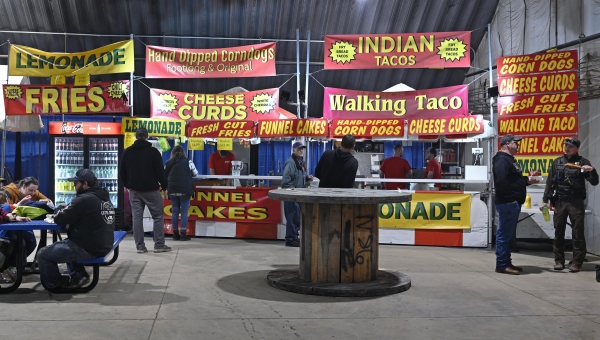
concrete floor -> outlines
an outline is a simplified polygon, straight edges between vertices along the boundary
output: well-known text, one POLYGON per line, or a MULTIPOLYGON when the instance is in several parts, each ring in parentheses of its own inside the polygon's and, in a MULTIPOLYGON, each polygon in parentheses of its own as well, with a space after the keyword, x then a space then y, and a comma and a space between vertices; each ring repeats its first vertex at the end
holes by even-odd
MULTIPOLYGON (((298 248, 285 248, 282 241, 196 238, 189 242, 168 241, 174 252, 136 254, 132 236, 128 236, 121 244, 121 253, 115 265, 100 268, 100 283, 91 293, 78 295, 51 295, 42 288, 37 275, 26 276, 24 285, 14 293, 0 296, 0 333, 4 339, 328 339, 600 339, 600 284, 595 281, 595 264, 600 264, 600 258, 590 254, 580 273, 556 272, 551 269, 553 262, 551 248, 547 245, 534 245, 513 254, 513 263, 524 267, 523 275, 513 276, 494 273, 495 254, 488 250, 387 245, 380 245, 380 268, 401 271, 412 278, 412 288, 405 293, 375 298, 336 298, 301 295, 278 290, 267 285, 266 276, 271 269, 298 266, 298 248)), ((153 241, 146 237, 147 247, 153 241)))

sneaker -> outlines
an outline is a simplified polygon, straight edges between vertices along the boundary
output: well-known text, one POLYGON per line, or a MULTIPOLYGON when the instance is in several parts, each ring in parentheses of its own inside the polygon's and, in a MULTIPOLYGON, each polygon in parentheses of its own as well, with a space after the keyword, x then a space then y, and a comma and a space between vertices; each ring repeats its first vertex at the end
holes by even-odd
POLYGON ((147 253, 148 251, 146 247, 141 247, 143 248, 137 249, 137 253, 147 253))
POLYGON ((0 283, 12 283, 16 281, 16 275, 12 273, 10 269, 6 269, 4 272, 0 273, 0 283))
POLYGON ((286 242, 285 246, 288 247, 298 247, 300 246, 300 242, 298 240, 294 240, 289 242, 286 241, 286 242))
POLYGON ((180 234, 173 234, 172 240, 173 239, 175 241, 180 240, 181 237, 180 234))
POLYGON ((90 281, 89 275, 85 272, 76 272, 76 273, 72 275, 70 280, 68 284, 62 286, 64 287, 62 288, 73 289, 79 288, 89 283, 90 281))
POLYGON ((170 252, 172 249, 172 248, 166 245, 155 245, 154 249, 154 253, 166 252, 170 252))
POLYGON ((188 241, 192 239, 189 236, 185 235, 181 235, 180 237, 180 241, 188 241))

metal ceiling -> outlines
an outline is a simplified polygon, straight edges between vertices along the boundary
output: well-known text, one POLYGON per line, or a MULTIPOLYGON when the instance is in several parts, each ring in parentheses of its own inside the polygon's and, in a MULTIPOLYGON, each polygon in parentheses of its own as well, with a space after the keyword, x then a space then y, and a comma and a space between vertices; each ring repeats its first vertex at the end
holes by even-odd
MULTIPOLYGON (((307 31, 311 31, 310 57, 312 73, 323 69, 323 42, 325 34, 367 34, 457 31, 472 31, 472 56, 481 42, 487 23, 491 21, 499 0, 301 0, 291 1, 269 0, 206 0, 202 1, 184 0, 0 0, 0 32, 0 44, 6 41, 47 51, 74 52, 89 50, 118 41, 128 39, 129 34, 135 34, 136 76, 144 77, 144 44, 196 48, 228 47, 277 40, 277 76, 253 78, 189 79, 141 79, 148 87, 203 93, 218 93, 236 86, 251 90, 279 87, 296 72, 296 29, 300 29, 300 39, 307 39, 307 31), (19 33, 15 31, 62 33, 57 35, 19 33), (71 34, 89 34, 97 36, 71 34)), ((468 69, 431 70, 427 69, 324 71, 313 74, 315 79, 309 79, 308 108, 309 117, 322 116, 323 98, 323 86, 361 90, 380 91, 399 83, 404 83, 416 89, 434 88, 461 84, 468 69)), ((136 82, 134 89, 135 115, 149 116, 149 89, 136 82)), ((301 89, 304 89, 305 76, 306 42, 301 42, 301 89)), ((92 76, 92 81, 120 79, 128 79, 128 74, 92 76)), ((282 89, 296 94, 296 78, 283 85, 282 89)), ((296 113, 296 107, 281 103, 283 108, 296 113)), ((0 56, 8 53, 8 45, 0 46, 0 56)), ((31 83, 45 83, 48 79, 36 78, 31 83)), ((6 58, 0 58, 0 64, 6 64, 6 58)))

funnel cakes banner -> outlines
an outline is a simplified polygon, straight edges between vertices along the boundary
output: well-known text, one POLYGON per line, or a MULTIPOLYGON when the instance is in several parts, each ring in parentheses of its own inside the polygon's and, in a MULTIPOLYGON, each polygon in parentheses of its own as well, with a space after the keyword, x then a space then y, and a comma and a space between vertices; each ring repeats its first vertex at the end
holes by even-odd
POLYGON ((275 42, 228 48, 202 49, 192 49, 152 46, 146 46, 146 78, 222 78, 245 77, 276 76, 275 59, 275 42))
POLYGON ((192 138, 253 138, 254 136, 255 126, 253 121, 214 121, 203 120, 199 121, 190 121, 186 130, 186 136, 192 138))
POLYGON ((180 92, 157 89, 151 89, 151 118, 162 118, 188 120, 249 120, 258 121, 264 119, 279 119, 278 105, 279 93, 278 87, 264 90, 222 94, 209 94, 180 92))
POLYGON ((326 119, 281 119, 279 120, 262 120, 258 122, 257 135, 262 138, 291 137, 298 137, 302 136, 307 137, 326 137, 328 132, 328 123, 326 119))
POLYGON ((325 35, 325 69, 358 69, 401 68, 461 68, 470 67, 470 45, 471 33, 467 30, 457 32, 445 32, 423 33, 391 34, 339 35, 325 35))
POLYGON ((433 117, 437 118, 449 116, 468 116, 468 85, 459 85, 450 87, 414 91, 398 92, 375 92, 359 91, 335 88, 325 88, 325 95, 323 109, 323 118, 330 119, 379 118, 377 119, 402 117, 406 119, 413 118, 433 117))

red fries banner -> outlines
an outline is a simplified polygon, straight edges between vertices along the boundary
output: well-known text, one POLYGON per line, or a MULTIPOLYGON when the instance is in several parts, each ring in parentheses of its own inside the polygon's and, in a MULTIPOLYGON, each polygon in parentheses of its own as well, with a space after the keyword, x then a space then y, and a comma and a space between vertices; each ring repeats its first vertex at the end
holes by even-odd
POLYGON ((351 134, 355 137, 359 138, 372 137, 404 137, 404 119, 333 119, 330 130, 330 138, 341 138, 347 134, 351 134))
POLYGON ((578 89, 579 81, 577 72, 559 72, 555 73, 550 73, 533 75, 501 77, 498 78, 498 88, 500 96, 515 95, 546 93, 556 92, 575 91, 578 89))
MULTIPOLYGON (((519 144, 519 151, 517 156, 528 155, 560 155, 564 154, 564 139, 571 137, 576 137, 576 134, 566 136, 527 136, 522 139, 519 144)), ((501 138, 498 138, 498 149, 501 149, 500 142, 501 138)))
POLYGON ((129 81, 115 81, 113 82, 94 82, 87 86, 61 85, 3 85, 3 91, 6 114, 13 115, 71 114, 92 114, 115 113, 126 113, 130 111, 128 105, 129 99, 129 81))
POLYGON ((465 116, 422 119, 410 119, 408 125, 408 134, 413 136, 434 135, 462 135, 483 133, 484 129, 482 115, 474 115, 470 116, 465 116))
POLYGON ((376 92, 358 91, 335 88, 325 88, 325 93, 323 109, 323 117, 329 119, 339 118, 344 119, 362 118, 392 119, 401 117, 405 118, 438 117, 468 115, 468 88, 466 84, 449 87, 414 91, 398 92, 376 92))
POLYGON ((228 48, 202 49, 192 49, 152 46, 146 46, 146 78, 222 78, 243 77, 276 76, 275 57, 275 42, 228 48))
POLYGON ((578 96, 577 92, 564 92, 566 93, 554 94, 550 94, 526 96, 516 96, 498 97, 498 111, 499 115, 515 115, 530 114, 553 113, 578 112, 578 96))
POLYGON ((470 45, 471 33, 467 31, 445 32, 423 33, 391 34, 339 35, 326 35, 324 52, 325 69, 366 69, 389 68, 459 68, 470 67, 470 45))
POLYGON ((190 121, 186 130, 186 136, 193 138, 253 138, 254 136, 255 126, 253 121, 244 120, 238 121, 211 121, 204 120, 200 121, 190 121))
POLYGON ((258 122, 257 135, 262 138, 291 137, 305 136, 306 137, 326 137, 328 133, 328 123, 326 119, 286 119, 282 120, 262 120, 258 122))
POLYGON ((165 118, 187 120, 251 120, 258 121, 264 119, 279 119, 278 105, 279 95, 279 89, 275 88, 257 91, 223 94, 208 94, 180 92, 157 89, 151 89, 151 118, 165 118))
POLYGON ((578 54, 576 50, 565 51, 525 55, 501 57, 497 59, 497 69, 498 76, 502 76, 537 73, 576 70, 578 67, 578 54))
POLYGON ((578 128, 578 119, 577 114, 572 114, 550 114, 507 117, 501 117, 498 119, 499 135, 511 134, 516 135, 554 135, 559 134, 564 135, 577 134, 578 128))

